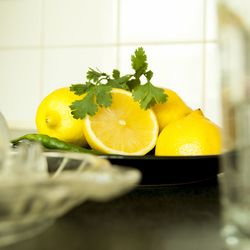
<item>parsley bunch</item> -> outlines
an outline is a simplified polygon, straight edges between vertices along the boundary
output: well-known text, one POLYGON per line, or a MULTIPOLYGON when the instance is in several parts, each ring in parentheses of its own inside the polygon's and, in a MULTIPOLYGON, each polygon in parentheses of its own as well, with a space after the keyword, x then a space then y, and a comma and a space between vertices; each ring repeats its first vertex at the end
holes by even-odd
POLYGON ((87 75, 87 80, 85 84, 74 84, 70 86, 70 90, 79 96, 86 93, 82 99, 73 102, 70 107, 71 109, 71 113, 75 119, 83 119, 87 115, 94 116, 98 110, 98 107, 109 107, 112 103, 112 97, 111 92, 112 88, 121 88, 130 91, 134 100, 139 102, 141 109, 147 109, 158 103, 163 103, 167 101, 167 96, 162 88, 155 87, 151 82, 151 79, 153 75, 152 71, 148 69, 147 57, 143 48, 139 47, 131 57, 131 64, 134 74, 128 74, 121 76, 120 71, 116 69, 114 69, 111 76, 97 69, 96 70, 89 68, 87 75), (146 79, 146 83, 142 84, 141 79, 142 75, 146 79))

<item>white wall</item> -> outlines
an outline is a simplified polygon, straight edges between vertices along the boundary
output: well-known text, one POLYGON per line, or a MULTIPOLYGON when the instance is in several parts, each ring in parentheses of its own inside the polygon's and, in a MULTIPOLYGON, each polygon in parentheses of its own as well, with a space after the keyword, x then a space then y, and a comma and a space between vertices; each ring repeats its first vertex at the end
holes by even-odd
POLYGON ((38 104, 48 93, 57 88, 79 82, 84 82, 88 67, 97 67, 105 71, 111 72, 113 68, 118 68, 124 73, 130 73, 130 56, 138 46, 143 46, 148 56, 149 67, 154 71, 153 81, 155 85, 170 88, 176 91, 191 108, 201 108, 209 118, 219 124, 221 123, 218 69, 215 0, 52 0, 0 0, 0 110, 6 118, 11 128, 18 129, 22 128, 35 129, 35 114, 38 104))

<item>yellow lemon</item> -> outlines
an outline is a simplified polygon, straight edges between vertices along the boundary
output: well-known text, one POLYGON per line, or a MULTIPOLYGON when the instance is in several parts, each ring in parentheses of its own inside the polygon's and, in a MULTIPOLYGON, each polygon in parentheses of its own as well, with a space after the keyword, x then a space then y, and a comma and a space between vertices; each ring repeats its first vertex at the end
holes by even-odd
POLYGON ((177 95, 177 93, 172 90, 168 89, 163 90, 168 97, 168 98, 166 102, 162 104, 157 104, 153 106, 153 110, 155 113, 157 117, 160 131, 168 124, 171 122, 175 121, 185 116, 190 113, 192 109, 188 107, 184 101, 177 95))
POLYGON ((191 117, 195 117, 195 116, 199 117, 203 116, 201 117, 205 117, 204 114, 201 109, 197 109, 195 110, 190 113, 189 114, 189 119, 191 117))
POLYGON ((84 120, 84 133, 88 143, 91 147, 104 153, 112 154, 133 155, 144 155, 154 148, 158 134, 158 124, 157 119, 154 113, 151 109, 145 110, 141 109, 138 103, 133 100, 130 92, 120 89, 112 89, 112 105, 107 108, 99 108, 98 112, 93 116, 87 116, 84 120))
POLYGON ((60 88, 52 92, 44 98, 38 107, 36 115, 36 123, 37 129, 39 133, 48 135, 59 139, 67 142, 82 146, 87 143, 86 142, 83 130, 83 121, 74 119, 71 114, 71 110, 69 106, 76 100, 80 99, 84 96, 78 96, 71 92, 69 88, 65 87, 64 88, 60 88))
POLYGON ((155 150, 155 155, 159 156, 160 155, 172 156, 173 155, 177 156, 190 155, 205 155, 220 154, 222 149, 221 142, 221 131, 219 127, 211 121, 202 115, 201 111, 197 110, 192 112, 188 115, 176 121, 171 123, 164 128, 160 134, 158 138, 155 150))

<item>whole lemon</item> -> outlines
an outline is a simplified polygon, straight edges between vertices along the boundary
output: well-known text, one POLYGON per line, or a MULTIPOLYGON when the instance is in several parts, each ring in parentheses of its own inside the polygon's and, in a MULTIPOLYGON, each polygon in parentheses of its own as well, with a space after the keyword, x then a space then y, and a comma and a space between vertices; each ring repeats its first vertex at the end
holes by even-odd
POLYGON ((198 155, 205 155, 220 154, 222 150, 221 141, 221 131, 220 127, 208 119, 203 115, 201 111, 197 110, 192 112, 188 116, 183 117, 176 121, 171 123, 164 128, 160 134, 157 141, 155 151, 155 155, 160 156, 160 155, 171 156, 198 155))
POLYGON ((36 114, 36 126, 39 133, 48 135, 57 138, 66 142, 72 143, 81 146, 86 144, 86 142, 83 130, 83 121, 74 119, 71 114, 71 110, 69 106, 76 100, 80 99, 84 96, 79 96, 74 94, 68 87, 65 87, 57 89, 44 98, 38 107, 36 114))
POLYGON ((159 125, 160 132, 166 125, 167 125, 171 122, 175 121, 185 116, 191 112, 192 110, 191 108, 187 106, 185 102, 179 97, 175 91, 168 89, 163 90, 168 97, 168 98, 166 102, 161 104, 157 104, 153 106, 153 110, 156 114, 159 125))

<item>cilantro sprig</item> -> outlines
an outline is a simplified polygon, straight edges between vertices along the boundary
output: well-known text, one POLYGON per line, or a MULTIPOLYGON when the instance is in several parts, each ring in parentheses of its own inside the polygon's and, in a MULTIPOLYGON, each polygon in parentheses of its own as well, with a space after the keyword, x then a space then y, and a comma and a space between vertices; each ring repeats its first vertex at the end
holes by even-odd
POLYGON ((98 110, 98 107, 109 107, 112 103, 112 96, 111 94, 112 88, 118 88, 127 90, 132 92, 132 96, 135 101, 139 102, 141 108, 145 110, 153 106, 157 103, 163 103, 167 101, 167 96, 162 88, 157 87, 152 84, 151 80, 153 76, 153 72, 148 69, 147 57, 143 48, 139 47, 131 57, 131 65, 134 72, 131 74, 121 75, 120 71, 116 69, 112 70, 112 75, 102 72, 98 69, 89 68, 86 75, 87 81, 83 84, 74 84, 70 86, 70 90, 79 96, 85 94, 82 99, 74 101, 70 106, 72 115, 76 119, 83 119, 87 115, 94 116, 98 110), (142 76, 147 81, 142 85, 142 76))

